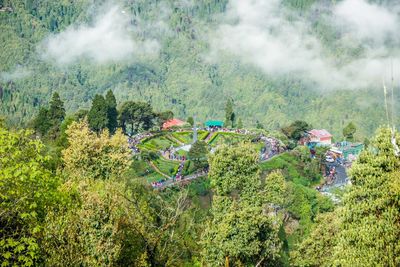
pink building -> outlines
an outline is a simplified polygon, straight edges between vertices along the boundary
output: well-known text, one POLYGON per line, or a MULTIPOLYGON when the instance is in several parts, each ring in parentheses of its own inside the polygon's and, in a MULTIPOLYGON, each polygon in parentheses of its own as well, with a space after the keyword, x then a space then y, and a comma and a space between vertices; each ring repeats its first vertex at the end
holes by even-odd
POLYGON ((327 145, 331 145, 332 141, 332 137, 333 137, 327 130, 323 129, 319 130, 315 129, 308 131, 308 134, 309 142, 314 142, 323 144, 327 145))

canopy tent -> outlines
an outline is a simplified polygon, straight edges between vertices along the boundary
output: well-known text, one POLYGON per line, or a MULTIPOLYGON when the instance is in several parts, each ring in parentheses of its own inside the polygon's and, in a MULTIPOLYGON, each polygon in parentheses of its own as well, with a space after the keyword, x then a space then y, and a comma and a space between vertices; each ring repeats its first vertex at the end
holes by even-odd
POLYGON ((213 120, 209 120, 205 122, 205 126, 208 127, 223 127, 224 123, 223 121, 213 120))

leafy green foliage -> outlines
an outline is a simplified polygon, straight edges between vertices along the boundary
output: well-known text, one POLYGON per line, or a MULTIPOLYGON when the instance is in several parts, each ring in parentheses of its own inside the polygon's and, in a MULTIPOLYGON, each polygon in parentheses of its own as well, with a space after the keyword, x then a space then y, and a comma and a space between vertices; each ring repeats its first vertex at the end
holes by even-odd
POLYGON ((355 123, 350 122, 347 126, 343 128, 343 135, 345 139, 346 140, 350 141, 354 141, 354 135, 356 131, 357 130, 355 125, 353 124, 355 123))
POLYGON ((55 208, 60 196, 57 190, 59 184, 59 180, 51 171, 46 168, 46 162, 50 159, 42 155, 43 145, 39 140, 31 140, 29 137, 32 133, 28 131, 20 131, 16 132, 6 130, 0 126, 0 241, 0 260, 3 266, 14 265, 27 266, 31 266, 38 262, 41 258, 40 244, 42 239, 43 224, 47 213, 55 208))
POLYGON ((119 118, 120 124, 124 132, 132 134, 136 133, 141 130, 149 130, 153 125, 153 120, 155 117, 155 115, 150 104, 142 102, 137 102, 129 101, 123 103, 120 111, 119 118))
POLYGON ((207 144, 203 141, 198 141, 194 143, 190 149, 188 154, 188 158, 194 163, 194 167, 197 169, 205 168, 208 167, 208 160, 207 156, 208 152, 207 144))
POLYGON ((110 136, 107 130, 103 132, 99 135, 91 131, 86 120, 78 122, 73 122, 68 128, 66 132, 68 139, 69 146, 62 152, 62 158, 65 166, 64 170, 68 173, 70 178, 75 179, 85 178, 106 179, 113 177, 119 177, 128 169, 131 163, 131 152, 125 137, 119 129, 114 135, 110 136))

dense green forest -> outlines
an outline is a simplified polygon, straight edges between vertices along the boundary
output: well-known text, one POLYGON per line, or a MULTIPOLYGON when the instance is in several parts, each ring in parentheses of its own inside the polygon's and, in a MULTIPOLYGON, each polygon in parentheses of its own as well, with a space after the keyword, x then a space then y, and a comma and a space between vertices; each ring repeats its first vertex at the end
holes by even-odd
MULTIPOLYGON (((234 52, 214 51, 213 39, 218 32, 213 31, 226 22, 225 13, 230 12, 241 2, 224 0, 178 1, 129 1, 103 2, 86 0, 74 1, 45 1, 27 0, 13 1, 1 0, 0 22, 2 49, 0 53, 1 70, 0 93, 0 114, 5 115, 11 125, 25 125, 38 113, 40 106, 45 106, 52 92, 57 91, 65 101, 67 112, 89 107, 95 94, 113 90, 118 100, 128 99, 149 102, 160 110, 171 110, 179 117, 185 118, 195 114, 200 121, 209 118, 220 118, 224 115, 222 107, 228 97, 233 99, 245 126, 254 126, 258 120, 269 129, 279 128, 296 119, 308 120, 315 127, 328 129, 337 135, 350 120, 359 126, 359 138, 371 135, 378 126, 386 122, 380 78, 379 83, 356 87, 347 79, 334 88, 329 88, 330 83, 335 84, 338 77, 328 77, 329 83, 319 83, 317 78, 308 80, 307 76, 319 76, 316 70, 306 75, 297 74, 296 68, 293 72, 279 72, 287 65, 298 64, 295 58, 284 66, 273 65, 277 72, 265 72, 256 65, 241 59, 234 52), (97 43, 98 52, 88 51, 96 48, 96 42, 91 43, 74 34, 74 29, 91 28, 118 29, 115 34, 97 43), (116 18, 123 13, 127 21, 128 35, 120 29, 120 21, 116 18), (122 37, 133 39, 133 48, 112 41, 122 37), (106 18, 110 17, 110 25, 104 25, 102 18, 106 18), (108 42, 110 46, 102 50, 103 42, 108 42), (81 53, 71 50, 76 49, 83 49, 81 53), (128 51, 120 55, 117 50, 128 51), (67 32, 71 35, 58 35, 67 32)), ((343 65, 368 53, 370 48, 354 41, 341 38, 342 33, 330 24, 327 14, 331 13, 336 1, 302 1, 286 0, 270 2, 279 4, 286 23, 308 22, 306 31, 321 43, 321 57, 327 57, 343 65), (353 45, 343 44, 346 40, 353 45)), ((395 41, 388 40, 386 43, 394 49, 395 41)), ((382 4, 390 5, 390 0, 382 4)), ((253 10, 258 6, 250 6, 253 10)))

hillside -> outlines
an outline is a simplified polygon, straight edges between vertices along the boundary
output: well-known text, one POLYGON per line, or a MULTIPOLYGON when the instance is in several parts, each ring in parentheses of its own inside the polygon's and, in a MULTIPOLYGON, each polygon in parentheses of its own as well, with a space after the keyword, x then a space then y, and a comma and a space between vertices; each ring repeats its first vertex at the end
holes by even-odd
MULTIPOLYGON (((268 129, 275 129, 297 119, 308 121, 315 127, 328 129, 339 136, 343 127, 352 120, 357 126, 359 138, 372 135, 375 129, 386 121, 381 82, 384 73, 390 72, 389 59, 396 61, 398 39, 391 33, 399 27, 397 19, 393 24, 386 20, 377 26, 372 22, 367 33, 364 29, 346 30, 346 14, 339 8, 348 3, 361 2, 368 12, 371 5, 363 1, 318 1, 274 0, 267 4, 257 1, 251 4, 233 0, 169 1, 117 1, 100 3, 88 0, 69 1, 2 0, 0 16, 0 38, 3 48, 0 52, 0 113, 13 125, 26 125, 55 91, 59 92, 68 112, 90 107, 93 95, 112 89, 118 100, 142 100, 150 102, 159 110, 170 110, 183 119, 196 114, 200 122, 208 118, 223 118, 223 107, 228 97, 233 99, 237 115, 247 127, 253 127, 258 120, 268 129), (375 36, 379 28, 383 34, 375 36)), ((395 1, 376 1, 381 2, 376 12, 391 12, 386 8, 395 1)))

